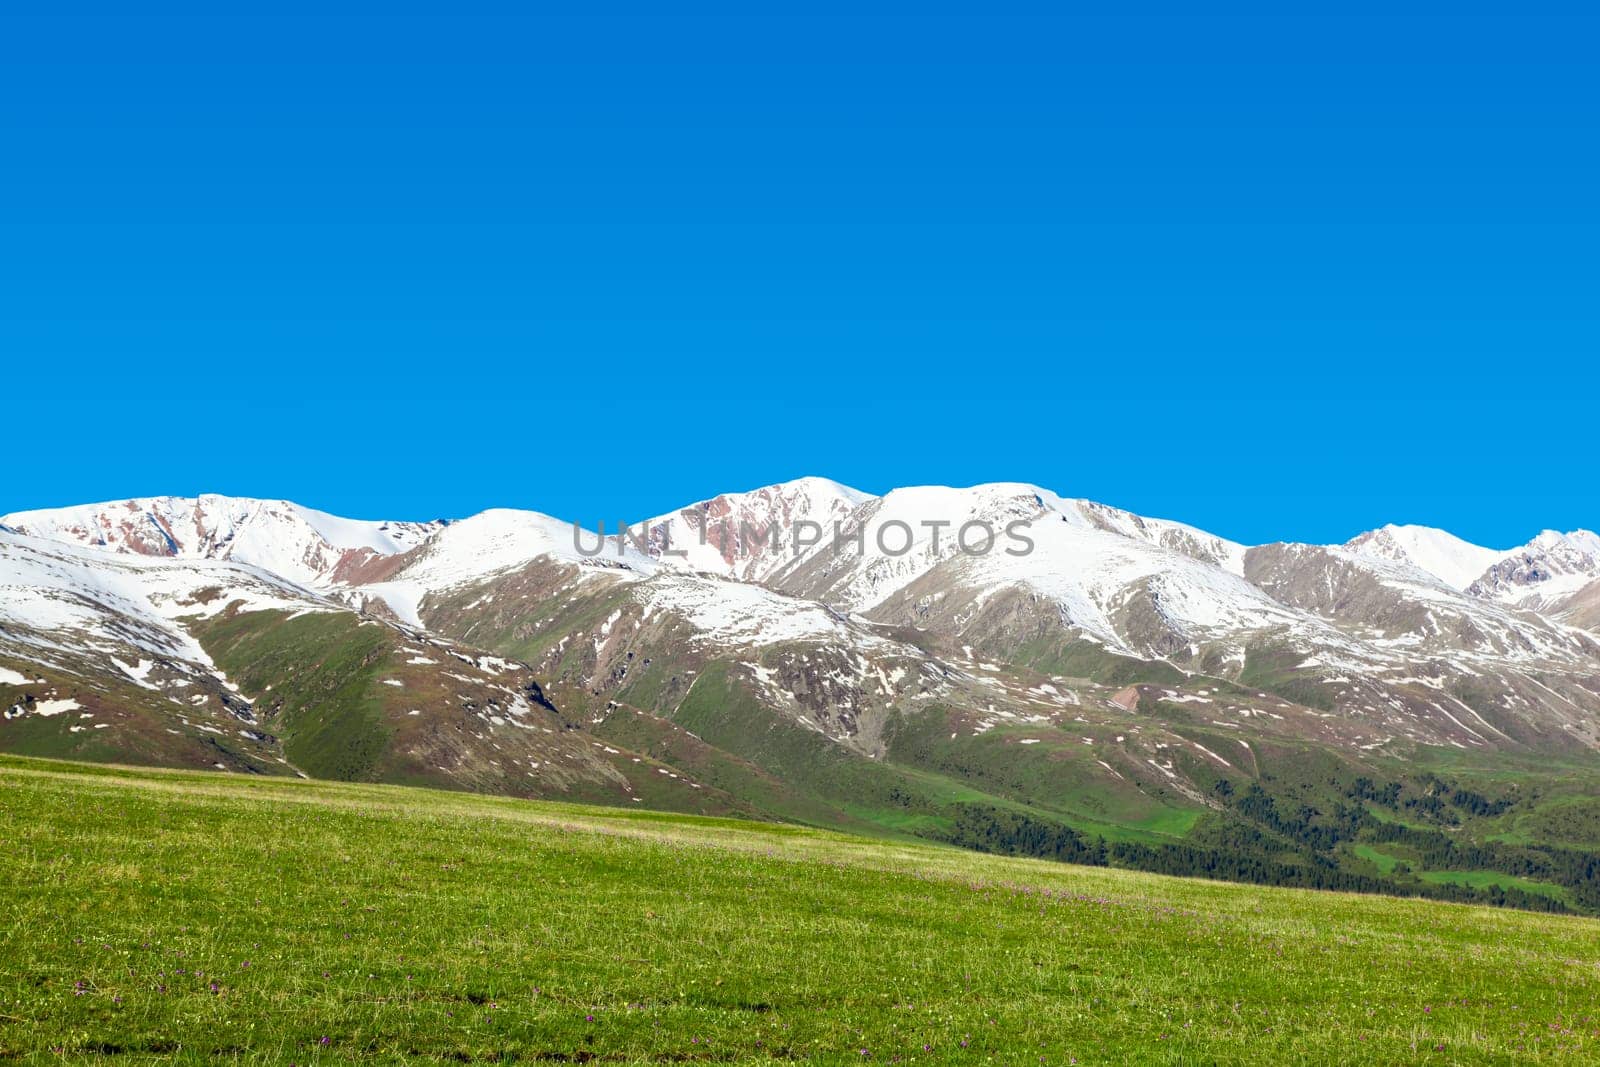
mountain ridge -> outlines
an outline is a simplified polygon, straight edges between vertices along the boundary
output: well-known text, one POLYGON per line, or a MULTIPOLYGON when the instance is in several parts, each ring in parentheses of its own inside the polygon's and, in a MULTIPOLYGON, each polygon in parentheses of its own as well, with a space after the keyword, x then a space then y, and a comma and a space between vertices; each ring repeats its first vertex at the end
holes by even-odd
MULTIPOLYGON (((978 846, 1021 827, 1136 841, 1141 863, 1225 864, 1289 879, 1307 863, 1363 886, 1389 878, 1350 843, 1384 841, 1383 817, 1351 807, 1406 797, 1405 818, 1435 834, 1465 834, 1496 869, 1522 876, 1524 859, 1494 850, 1499 833, 1567 841, 1588 797, 1562 767, 1600 765, 1600 634, 1600 584, 1587 578, 1589 541, 1578 535, 1541 536, 1520 552, 1483 549, 1429 528, 1388 526, 1338 545, 1240 544, 1202 530, 1017 483, 909 487, 874 496, 819 478, 701 500, 664 516, 602 531, 518 508, 423 524, 351 521, 289 503, 224 497, 146 498, 0 518, 0 751, 235 771, 428 784, 476 791, 762 817, 978 846), (1504 767, 1531 767, 1527 792, 1506 791, 1504 767), (1269 814, 1280 801, 1303 821, 1269 814)), ((1600 896, 1559 856, 1553 885, 1600 896)), ((1600 795, 1592 838, 1600 850, 1600 795)))
POLYGON ((1592 616, 1583 568, 1592 544, 1579 535, 1541 535, 1522 554, 1482 548, 1428 527, 1387 526, 1338 545, 1242 545, 1178 522, 1148 518, 1025 483, 905 487, 877 497, 822 478, 803 478, 742 493, 723 494, 632 526, 585 530, 538 512, 504 508, 428 524, 349 521, 286 502, 223 497, 155 498, 7 515, 3 525, 111 554, 219 559, 256 566, 322 599, 428 632, 447 611, 458 636, 470 636, 485 605, 515 587, 514 620, 497 611, 493 625, 528 635, 564 617, 546 610, 551 600, 605 602, 616 620, 672 617, 686 630, 675 640, 733 651, 766 647, 785 639, 872 644, 874 627, 922 635, 915 642, 1037 667, 1063 654, 1166 665, 1178 676, 1241 677, 1266 647, 1297 649, 1292 684, 1352 718, 1390 719, 1428 706, 1433 726, 1402 725, 1401 734, 1473 746, 1512 736, 1475 709, 1448 705, 1437 691, 1471 687, 1513 722, 1572 730, 1568 705, 1584 706, 1595 638, 1572 624, 1592 616), (1537 565, 1507 570, 1534 552, 1560 556, 1577 598, 1570 612, 1538 613, 1499 589, 1475 595, 1497 573, 1517 591, 1546 577, 1537 565), (1396 691, 1391 678, 1432 677, 1433 694, 1396 691), (1478 562, 1490 562, 1484 578, 1462 585, 1478 562))

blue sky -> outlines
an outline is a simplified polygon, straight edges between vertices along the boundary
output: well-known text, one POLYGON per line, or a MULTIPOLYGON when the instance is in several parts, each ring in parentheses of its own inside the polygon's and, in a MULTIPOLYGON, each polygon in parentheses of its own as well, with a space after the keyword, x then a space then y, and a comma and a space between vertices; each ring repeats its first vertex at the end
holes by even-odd
POLYGON ((971 15, 930 3, 918 14, 673 14, 660 4, 587 16, 435 16, 402 3, 391 14, 137 17, 0 15, 0 354, 7 414, 0 511, 163 492, 282 496, 355 517, 422 518, 518 505, 584 521, 654 514, 712 494, 817 473, 877 492, 902 484, 1025 480, 1249 540, 1340 540, 1385 521, 1430 523, 1502 547, 1549 527, 1600 525, 1594 423, 1600 388, 1600 21, 1556 14, 1505 18, 1465 4, 1449 17, 1162 14, 971 15))

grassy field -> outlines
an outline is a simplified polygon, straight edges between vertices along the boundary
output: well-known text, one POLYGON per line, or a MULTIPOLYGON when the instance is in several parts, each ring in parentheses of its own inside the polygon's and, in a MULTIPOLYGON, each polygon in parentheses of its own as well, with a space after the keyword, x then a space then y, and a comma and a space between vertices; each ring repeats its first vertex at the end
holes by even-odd
POLYGON ((1424 880, 1439 883, 1450 883, 1480 887, 1494 885, 1519 888, 1532 892, 1561 897, 1566 893, 1562 887, 1533 881, 1494 871, 1428 871, 1419 875, 1424 880))
POLYGON ((1230 885, 850 838, 798 828, 385 787, 113 768, 0 757, 0 1059, 88 1058, 291 1063, 452 1061, 1025 1064, 1115 1063, 1594 1062, 1600 1057, 1600 922, 1428 902, 1230 885))
POLYGON ((1372 863, 1381 873, 1388 874, 1394 870, 1398 862, 1396 858, 1364 844, 1355 844, 1351 850, 1354 854, 1372 863))

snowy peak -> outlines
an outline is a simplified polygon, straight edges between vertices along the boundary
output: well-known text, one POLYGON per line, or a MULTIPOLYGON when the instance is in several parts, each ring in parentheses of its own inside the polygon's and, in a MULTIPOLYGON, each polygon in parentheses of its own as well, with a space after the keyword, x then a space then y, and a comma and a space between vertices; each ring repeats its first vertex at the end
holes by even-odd
POLYGON ((1241 574, 1246 546, 1178 522, 1147 518, 1124 510, 1086 500, 1074 500, 1067 503, 1098 529, 1143 541, 1222 568, 1236 574, 1241 574))
POLYGON ((1067 499, 1027 483, 993 483, 964 488, 927 486, 900 488, 860 506, 843 526, 841 538, 819 546, 771 583, 782 591, 861 614, 876 622, 944 630, 979 644, 1002 629, 1016 637, 1026 627, 1065 627, 1111 649, 1141 653, 1155 649, 1187 648, 1205 634, 1228 630, 1254 632, 1298 621, 1241 577, 1244 548, 1192 528, 1139 517, 1088 501, 1067 499))
POLYGON ((288 502, 203 494, 195 498, 157 497, 17 513, 4 517, 3 525, 23 534, 124 555, 227 560, 250 564, 304 585, 324 585, 341 579, 341 574, 375 558, 399 554, 425 541, 445 525, 441 522, 421 523, 347 520, 288 502))
POLYGON ((1570 559, 1591 559, 1600 558, 1600 536, 1590 531, 1582 529, 1567 533, 1551 530, 1543 531, 1528 544, 1527 549, 1547 552, 1563 556, 1570 559))
POLYGON ((176 621, 181 616, 209 616, 226 609, 310 611, 333 610, 323 599, 260 569, 227 562, 202 559, 179 560, 136 553, 113 555, 97 549, 15 534, 0 534, 0 647, 11 641, 48 650, 106 654, 129 647, 160 656, 175 656, 193 663, 209 664, 207 657, 176 621))
MULTIPOLYGON (((1013 522, 1027 523, 1061 505, 1058 497, 1034 486, 1017 483, 995 483, 961 489, 941 486, 902 487, 860 505, 826 537, 776 579, 780 588, 854 610, 866 610, 944 561, 962 554, 964 542, 970 552, 998 539, 1013 522)), ((1075 514, 1067 521, 1086 526, 1084 518, 1075 514)))
POLYGON ((826 478, 815 476, 805 476, 785 482, 778 483, 745 493, 722 495, 736 497, 782 499, 795 501, 806 500, 815 505, 829 505, 837 501, 853 507, 874 498, 874 495, 826 478))
POLYGON ((1508 553, 1470 586, 1467 591, 1473 595, 1533 609, 1557 607, 1600 577, 1600 535, 1581 529, 1567 533, 1547 529, 1522 548, 1508 553))
POLYGON ((1391 524, 1363 534, 1346 543, 1343 547, 1362 556, 1407 564, 1430 575, 1449 588, 1464 592, 1488 570, 1506 557, 1508 552, 1481 547, 1463 540, 1443 530, 1423 526, 1391 524))
POLYGON ((422 599, 525 566, 539 559, 564 566, 577 566, 589 572, 603 572, 622 581, 655 571, 657 563, 638 549, 636 540, 608 525, 603 540, 595 527, 584 527, 533 511, 510 509, 490 509, 446 526, 415 549, 389 558, 354 575, 348 584, 359 589, 351 595, 381 599, 390 612, 407 624, 419 626, 422 599))
POLYGON ((862 505, 876 498, 836 482, 818 477, 806 477, 741 493, 722 494, 648 521, 648 552, 665 564, 747 581, 762 581, 791 562, 796 554, 796 538, 831 537, 836 523, 842 523, 862 505))

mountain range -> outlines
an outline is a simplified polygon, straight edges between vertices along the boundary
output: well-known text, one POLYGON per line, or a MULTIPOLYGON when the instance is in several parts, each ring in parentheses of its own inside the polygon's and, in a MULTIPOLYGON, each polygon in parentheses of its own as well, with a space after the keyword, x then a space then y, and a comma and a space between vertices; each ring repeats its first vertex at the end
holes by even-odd
MULTIPOLYGON (((1390 525, 1337 545, 1241 545, 1194 528, 1019 484, 902 488, 877 497, 816 477, 714 498, 605 534, 531 511, 501 510, 431 523, 346 520, 281 500, 157 497, 0 516, 0 749, 37 755, 397 783, 781 819, 1014 852, 1050 833, 1136 845, 1158 855, 1251 856, 1290 882, 1369 878, 1410 891, 1480 893, 1423 874, 1429 850, 1470 841, 1491 870, 1557 861, 1500 856, 1511 843, 1554 852, 1600 845, 1600 798, 1588 795, 1600 732, 1600 536, 1548 531, 1511 550, 1478 547, 1437 529, 1390 525), (1380 823, 1446 837, 1394 843, 1374 861, 1380 823)), ((1538 901, 1580 907, 1587 882, 1501 873, 1551 887, 1538 901)))

